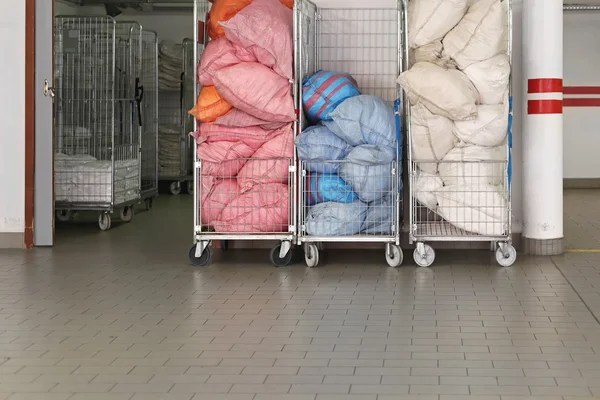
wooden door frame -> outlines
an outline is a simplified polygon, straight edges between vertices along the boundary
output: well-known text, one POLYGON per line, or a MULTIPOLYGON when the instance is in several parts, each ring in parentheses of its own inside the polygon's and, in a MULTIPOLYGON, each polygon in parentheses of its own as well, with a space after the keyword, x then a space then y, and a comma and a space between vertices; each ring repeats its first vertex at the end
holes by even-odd
POLYGON ((25 211, 24 248, 33 248, 34 195, 35 175, 35 0, 26 0, 25 5, 25 35, 26 39, 25 48, 25 211))

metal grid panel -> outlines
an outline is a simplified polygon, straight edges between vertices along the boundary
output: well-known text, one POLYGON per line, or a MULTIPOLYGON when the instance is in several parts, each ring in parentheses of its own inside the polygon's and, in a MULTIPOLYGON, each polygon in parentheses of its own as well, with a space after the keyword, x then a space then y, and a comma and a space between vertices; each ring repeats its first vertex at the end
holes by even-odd
POLYGON ((117 76, 117 68, 131 67, 133 60, 123 44, 119 44, 123 52, 117 52, 117 43, 125 34, 110 17, 64 17, 58 16, 55 25, 55 63, 56 85, 55 122, 55 205, 58 210, 73 209, 110 210, 114 207, 136 200, 139 196, 139 134, 134 134, 135 98, 125 90, 129 85, 123 75, 117 76))
MULTIPOLYGON (((356 79, 362 93, 378 96, 393 103, 399 96, 396 81, 398 74, 402 67, 401 43, 401 15, 397 9, 370 8, 366 9, 318 8, 311 1, 303 0, 295 3, 296 11, 295 41, 297 86, 295 90, 297 108, 302 110, 302 79, 313 74, 320 69, 339 72, 348 72, 356 79)), ((356 215, 352 221, 347 221, 353 229, 335 231, 324 229, 311 230, 310 221, 312 217, 310 195, 315 191, 310 186, 315 172, 330 173, 331 167, 324 171, 315 170, 305 162, 301 162, 299 187, 300 191, 298 219, 298 242, 353 241, 394 242, 399 243, 400 224, 399 211, 401 207, 402 199, 399 193, 401 178, 401 165, 394 160, 387 170, 374 173, 372 169, 369 179, 385 182, 378 187, 385 188, 385 193, 377 193, 377 188, 362 194, 367 196, 369 201, 360 215, 356 215), (320 230, 329 234, 320 234, 320 230)), ((368 172, 359 173, 360 165, 352 164, 357 180, 365 179, 368 172)), ((300 125, 304 130, 307 120, 301 115, 300 125)), ((397 154, 401 154, 401 142, 397 154)), ((332 161, 318 162, 323 165, 332 161)))
MULTIPOLYGON (((474 161, 467 158, 454 161, 446 160, 418 159, 413 156, 412 145, 408 150, 409 157, 410 201, 410 240, 418 242, 429 241, 510 241, 511 233, 510 144, 510 123, 507 136, 502 146, 506 149, 488 160, 474 161)), ((502 0, 506 15, 506 52, 512 62, 512 14, 510 0, 502 0)), ((413 139, 410 106, 407 100, 406 116, 409 144, 413 139)), ((511 101, 511 85, 509 81, 509 93, 505 100, 507 118, 511 121, 512 109, 508 108, 511 101)), ((405 53, 408 54, 408 48, 404 48, 405 53)))
POLYGON ((151 31, 143 30, 142 35, 143 40, 142 45, 142 82, 143 88, 142 113, 143 119, 141 145, 142 145, 141 166, 142 171, 141 184, 142 198, 146 198, 156 196, 158 189, 158 153, 157 155, 158 145, 158 47, 157 34, 151 31))

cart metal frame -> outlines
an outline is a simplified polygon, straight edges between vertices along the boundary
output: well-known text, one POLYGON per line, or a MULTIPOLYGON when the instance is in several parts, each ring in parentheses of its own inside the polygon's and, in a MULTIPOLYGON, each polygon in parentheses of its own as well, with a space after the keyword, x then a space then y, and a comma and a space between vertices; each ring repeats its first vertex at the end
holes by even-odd
MULTIPOLYGON (((415 197, 421 194, 417 189, 418 169, 418 164, 438 163, 436 160, 415 160, 412 155, 411 116, 408 95, 405 110, 405 116, 408 144, 409 203, 409 242, 416 245, 413 255, 415 262, 422 267, 429 267, 435 261, 435 252, 429 242, 490 242, 491 250, 495 252, 497 262, 502 266, 511 266, 516 259, 516 251, 512 244, 511 177, 512 161, 511 157, 512 141, 512 9, 511 0, 502 0, 506 11, 507 51, 511 67, 511 73, 508 90, 508 128, 506 144, 506 160, 501 161, 455 162, 447 162, 455 164, 465 164, 461 167, 463 172, 476 174, 478 169, 485 168, 496 171, 499 167, 502 172, 501 176, 485 175, 487 179, 500 179, 502 190, 502 233, 498 233, 497 225, 488 222, 467 220, 467 212, 453 211, 458 215, 463 213, 465 219, 459 222, 472 229, 485 231, 486 233, 473 233, 455 226, 417 201, 415 197)), ((486 204, 482 207, 497 209, 496 204, 488 199, 492 198, 493 193, 484 191, 468 191, 455 191, 454 196, 479 195, 484 194, 486 204)), ((407 42, 403 50, 407 61, 409 49, 407 42)), ((402 0, 404 9, 408 10, 408 0, 402 0)), ((408 33, 408 24, 405 20, 404 30, 408 33)))
POLYGON ((56 16, 55 21, 55 72, 56 76, 55 127, 55 151, 61 155, 55 158, 55 207, 57 220, 68 221, 76 211, 99 211, 98 223, 101 230, 108 230, 111 226, 111 213, 119 209, 122 221, 129 222, 133 217, 133 205, 140 201, 141 168, 140 155, 140 136, 141 132, 139 62, 141 62, 141 26, 119 23, 110 17, 56 16))
MULTIPOLYGON (((400 245, 400 237, 402 230, 402 159, 401 111, 402 94, 396 83, 397 76, 403 71, 404 59, 403 46, 404 38, 403 21, 406 17, 399 1, 396 8, 321 8, 308 0, 299 0, 294 3, 295 63, 297 80, 294 91, 297 110, 302 110, 302 79, 313 74, 319 69, 350 73, 357 81, 362 93, 380 96, 387 101, 393 102, 396 116, 397 142, 397 156, 387 176, 378 178, 392 180, 390 195, 392 199, 392 223, 389 234, 370 234, 366 233, 344 236, 312 236, 307 233, 306 220, 308 209, 307 205, 306 181, 310 176, 303 161, 299 172, 299 192, 298 230, 297 243, 304 246, 305 260, 309 267, 316 267, 319 262, 319 249, 324 242, 369 243, 385 243, 385 254, 388 264, 393 267, 401 266, 403 255, 400 245)), ((308 124, 301 111, 296 130, 298 135, 308 124)))
MULTIPOLYGON (((259 241, 263 240, 279 242, 270 250, 270 260, 276 266, 286 266, 291 262, 292 254, 292 246, 296 237, 296 229, 295 224, 296 216, 297 174, 297 162, 294 150, 294 157, 287 159, 246 159, 232 160, 232 162, 245 162, 275 163, 279 162, 289 164, 288 189, 289 193, 288 210, 287 209, 289 219, 287 228, 281 232, 277 231, 257 233, 245 233, 243 228, 236 232, 222 233, 214 232, 211 226, 202 224, 199 212, 202 208, 202 161, 197 158, 197 147, 194 142, 193 149, 194 169, 194 229, 193 236, 194 244, 191 248, 188 255, 191 263, 198 266, 205 266, 210 263, 211 255, 211 243, 216 240, 221 241, 221 247, 226 250, 228 241, 259 241)), ((200 46, 193 46, 195 63, 199 61, 201 52, 208 40, 208 36, 206 22, 210 4, 207 0, 194 0, 194 42, 200 46)), ((201 88, 196 82, 195 87, 195 94, 199 93, 201 88)), ((196 131, 198 122, 194 120, 194 129, 196 131)))

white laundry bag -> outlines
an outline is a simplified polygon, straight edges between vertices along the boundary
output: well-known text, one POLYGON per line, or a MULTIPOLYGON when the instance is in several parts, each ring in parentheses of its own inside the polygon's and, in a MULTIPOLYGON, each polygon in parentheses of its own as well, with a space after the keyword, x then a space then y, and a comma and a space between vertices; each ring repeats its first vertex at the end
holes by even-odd
POLYGON ((436 192, 443 187, 443 182, 438 174, 431 174, 418 169, 415 172, 416 175, 415 184, 412 191, 415 199, 421 204, 435 212, 437 208, 437 201, 436 192))
POLYGON ((441 67, 450 69, 451 68, 455 69, 456 65, 451 59, 443 55, 443 45, 440 39, 414 49, 409 49, 409 64, 411 68, 416 62, 427 62, 432 63, 441 67))
POLYGON ((508 106, 504 104, 498 104, 496 105, 481 105, 477 106, 477 119, 470 121, 455 121, 453 132, 461 141, 470 144, 487 147, 495 147, 505 142, 508 131, 508 106))
POLYGON ((412 105, 420 103, 429 109, 434 114, 441 115, 453 120, 470 120, 476 118, 477 112, 476 102, 478 95, 477 91, 466 75, 459 70, 449 70, 427 62, 419 62, 399 76, 398 83, 406 92, 412 105))
POLYGON ((419 103, 411 108, 411 141, 412 159, 419 163, 420 168, 424 171, 433 174, 437 172, 437 163, 455 146, 456 138, 453 133, 453 121, 443 116, 432 114, 426 107, 419 103))
POLYGON ((511 69, 509 58, 506 54, 500 54, 483 61, 475 63, 464 69, 464 72, 475 86, 479 93, 479 104, 498 104, 502 103, 508 88, 511 69))
POLYGON ((479 0, 470 7, 464 17, 443 39, 444 54, 452 58, 462 70, 474 63, 488 59, 506 51, 506 36, 505 27, 507 23, 506 12, 503 7, 501 0, 479 0))
POLYGON ((456 148, 450 150, 438 166, 438 170, 441 178, 446 186, 472 186, 474 187, 492 185, 498 185, 503 182, 507 153, 506 146, 492 147, 494 148, 471 145, 456 148))
POLYGON ((467 0, 413 0, 409 3, 408 12, 408 25, 409 47, 414 48, 422 46, 444 37, 463 17, 467 9, 467 0))
POLYGON ((436 191, 438 204, 437 213, 450 223, 463 230, 481 235, 500 236, 507 234, 508 224, 507 196, 500 186, 494 186, 474 187, 470 186, 447 186, 436 191))

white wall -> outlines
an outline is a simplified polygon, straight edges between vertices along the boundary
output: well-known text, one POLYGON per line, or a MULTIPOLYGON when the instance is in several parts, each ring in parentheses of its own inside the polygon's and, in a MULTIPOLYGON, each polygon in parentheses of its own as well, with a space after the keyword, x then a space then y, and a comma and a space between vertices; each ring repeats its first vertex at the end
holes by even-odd
POLYGON ((2 187, 0 191, 0 233, 24 233, 25 173, 25 5, 25 1, 0 0, 0 46, 3 60, 0 64, 0 122, 0 183, 2 187))
MULTIPOLYGON (((600 86, 600 12, 572 12, 564 14, 564 86, 600 86)), ((600 147, 600 107, 565 107, 564 112, 564 178, 600 178, 600 159, 598 151, 600 147)), ((589 97, 600 98, 600 95, 588 96, 575 95, 566 97, 589 97)))

